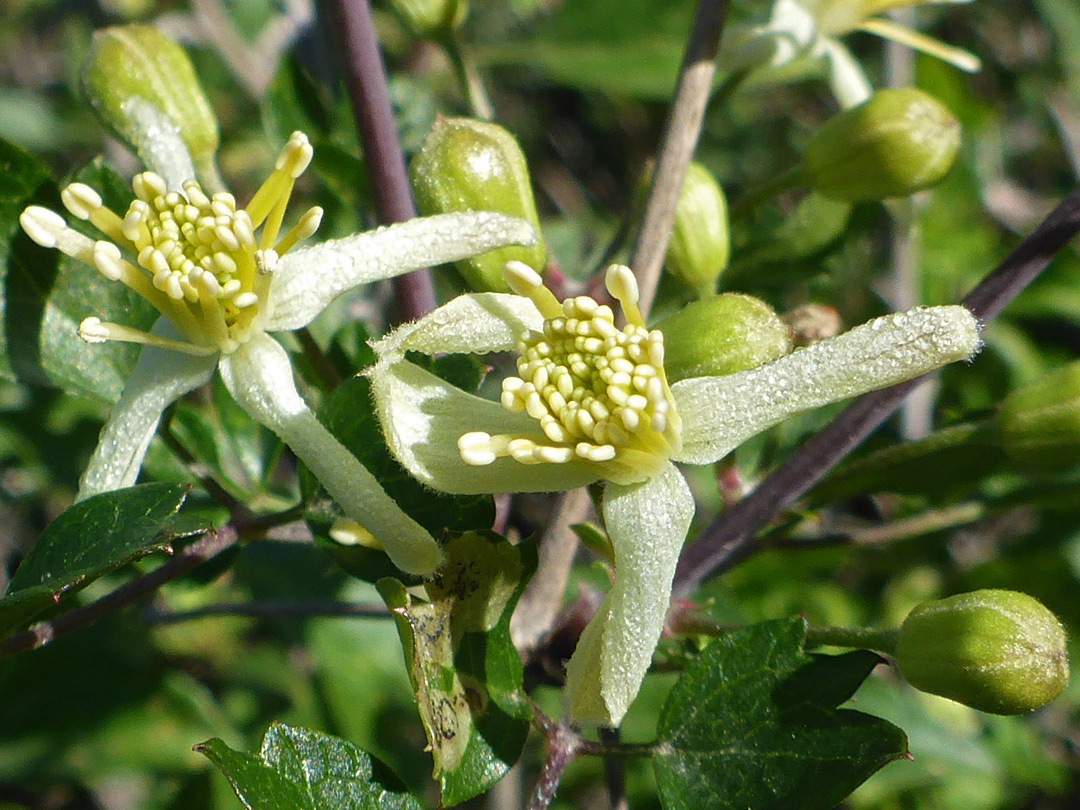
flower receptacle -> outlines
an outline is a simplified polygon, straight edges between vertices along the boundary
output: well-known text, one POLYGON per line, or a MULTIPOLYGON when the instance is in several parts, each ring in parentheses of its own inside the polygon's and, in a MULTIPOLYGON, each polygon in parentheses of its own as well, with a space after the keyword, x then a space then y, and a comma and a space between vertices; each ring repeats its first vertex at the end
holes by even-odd
POLYGON ((1015 714, 1033 710, 1055 698, 1066 686, 1069 672, 1065 632, 1054 614, 1033 597, 1015 591, 986 589, 924 603, 912 610, 899 630, 894 658, 904 678, 915 688, 994 714, 1015 714))
POLYGON ((790 330, 776 313, 762 300, 743 294, 725 293, 692 303, 666 318, 659 326, 666 338, 666 370, 672 382, 692 377, 721 376, 756 367, 789 353, 792 348, 790 330))
POLYGON ((939 183, 953 165, 960 145, 960 125, 950 111, 938 100, 915 88, 896 88, 878 91, 865 103, 839 114, 826 123, 813 137, 806 148, 800 168, 806 182, 817 192, 831 198, 853 202, 906 196, 939 183))
POLYGON ((132 24, 104 29, 95 33, 89 56, 82 69, 81 84, 87 99, 106 126, 134 149, 149 168, 161 171, 153 155, 163 128, 171 126, 182 140, 204 180, 212 185, 218 181, 214 161, 219 142, 218 122, 187 55, 181 47, 151 26, 132 24))
POLYGON ((1049 373, 1033 383, 1011 392, 1002 403, 997 419, 1003 449, 1010 458, 1028 467, 1062 469, 1080 464, 1080 362, 1073 362, 1049 373))
MULTIPOLYGON (((525 158, 514 137, 502 126, 466 118, 438 118, 411 164, 410 174, 418 210, 425 215, 475 210, 494 211, 520 218, 530 223, 539 234, 539 222, 525 158)), ((546 260, 546 251, 542 241, 530 246, 500 249, 455 264, 472 288, 479 291, 510 291, 501 269, 508 260, 520 261, 539 272, 543 270, 546 260)))

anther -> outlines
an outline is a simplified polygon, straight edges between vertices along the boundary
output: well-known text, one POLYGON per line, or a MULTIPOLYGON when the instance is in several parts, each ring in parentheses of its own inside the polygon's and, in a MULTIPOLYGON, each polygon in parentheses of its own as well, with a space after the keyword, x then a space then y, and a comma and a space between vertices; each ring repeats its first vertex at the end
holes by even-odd
POLYGON ((80 183, 72 183, 61 191, 61 199, 64 205, 72 215, 82 220, 89 220, 93 212, 103 207, 103 201, 98 193, 87 185, 80 183))

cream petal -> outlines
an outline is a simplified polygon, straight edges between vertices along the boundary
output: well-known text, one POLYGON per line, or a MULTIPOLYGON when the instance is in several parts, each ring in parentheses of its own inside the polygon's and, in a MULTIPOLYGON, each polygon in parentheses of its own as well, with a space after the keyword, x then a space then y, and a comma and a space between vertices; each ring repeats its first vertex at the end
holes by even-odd
POLYGON ((572 722, 593 725, 618 726, 641 686, 662 631, 669 603, 676 564, 694 513, 694 499, 682 475, 670 462, 653 478, 640 484, 625 486, 612 483, 605 485, 603 515, 615 556, 615 581, 594 617, 582 635, 567 668, 564 708, 572 722))
POLYGON ((319 421, 297 392, 287 354, 278 343, 265 334, 260 334, 221 361, 222 377, 231 395, 253 418, 276 433, 306 465, 348 516, 373 534, 398 568, 413 574, 428 575, 442 562, 443 556, 436 541, 425 529, 404 513, 373 476, 319 421))
MULTIPOLYGON (((135 369, 129 378, 100 435, 98 444, 80 481, 77 500, 83 500, 93 495, 133 485, 136 480, 149 444, 155 433, 162 414, 167 407, 186 393, 203 385, 210 380, 217 365, 218 356, 197 356, 144 346, 135 369)), ((180 337, 163 317, 154 327, 153 333, 165 337, 180 337)))
POLYGON ((969 311, 960 305, 918 309, 878 318, 841 335, 793 353, 758 368, 723 377, 702 377, 680 381, 670 388, 683 423, 682 448, 675 460, 696 464, 713 463, 752 436, 794 414, 908 380, 952 362, 970 358, 980 347, 978 323, 969 311))
POLYGON ((397 276, 418 269, 478 255, 500 247, 534 244, 537 235, 527 221, 492 212, 464 212, 416 219, 289 252, 279 260, 274 270, 270 293, 272 308, 264 327, 271 331, 297 329, 309 323, 337 296, 361 284, 397 276))
POLYGON ((369 373, 380 420, 388 445, 400 463, 422 483, 444 492, 466 494, 568 490, 596 481, 598 474, 577 463, 524 465, 509 458, 500 458, 485 466, 468 465, 462 460, 457 445, 460 435, 481 430, 494 434, 510 434, 548 443, 537 421, 523 413, 511 413, 498 404, 466 393, 410 362, 382 359, 369 373))
POLYGON ((444 353, 481 354, 514 349, 522 335, 529 329, 542 329, 543 317, 529 299, 516 295, 493 293, 483 293, 459 296, 418 320, 401 326, 382 339, 372 343, 378 355, 401 357, 407 351, 414 351, 429 355, 444 353))
POLYGON ((872 96, 873 89, 861 66, 846 47, 834 39, 822 39, 821 44, 821 52, 829 66, 828 73, 829 83, 834 95, 841 106, 846 109, 862 104, 872 96))

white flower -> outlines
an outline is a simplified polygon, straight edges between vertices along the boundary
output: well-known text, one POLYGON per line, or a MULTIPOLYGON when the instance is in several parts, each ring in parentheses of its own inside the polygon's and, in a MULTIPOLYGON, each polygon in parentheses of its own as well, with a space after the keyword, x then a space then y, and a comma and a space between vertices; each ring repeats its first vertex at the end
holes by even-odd
POLYGON ((981 66, 979 59, 967 51, 953 47, 882 17, 874 16, 898 8, 930 4, 971 2, 971 0, 777 0, 768 23, 762 26, 734 30, 725 38, 721 62, 734 71, 763 67, 781 69, 801 59, 825 60, 829 82, 838 101, 844 108, 856 106, 870 97, 872 88, 862 68, 839 38, 854 31, 861 31, 892 40, 945 61, 964 71, 977 72, 981 66))
POLYGON ((418 321, 404 325, 374 345, 379 359, 370 373, 379 414, 389 446, 414 477, 436 489, 457 494, 565 490, 604 479, 602 514, 615 554, 615 581, 567 666, 566 709, 573 721, 617 726, 638 691, 662 629, 676 563, 694 512, 694 502, 684 478, 671 462, 712 463, 755 434, 792 414, 902 381, 972 355, 979 346, 978 327, 970 312, 959 306, 927 308, 884 317, 760 367, 728 376, 691 378, 669 386, 664 373, 664 334, 646 327, 637 306, 637 287, 630 269, 616 265, 607 271, 607 288, 622 305, 628 325, 618 328, 611 309, 583 296, 558 302, 534 271, 519 263, 508 263, 505 273, 516 295, 488 293, 461 296, 418 321), (504 379, 500 404, 465 393, 405 359, 405 353, 487 353, 518 349, 518 376, 504 379))
POLYGON ((323 212, 312 207, 282 236, 281 225, 294 183, 311 161, 312 148, 303 133, 294 133, 278 159, 274 170, 244 209, 227 192, 206 195, 196 180, 186 180, 180 189, 169 189, 161 176, 148 171, 133 178, 134 200, 123 217, 105 207, 96 191, 80 183, 63 190, 62 201, 71 214, 94 225, 107 239, 96 241, 68 227, 61 215, 36 205, 25 209, 20 220, 25 232, 40 245, 61 250, 140 294, 163 315, 150 333, 90 316, 82 322, 78 334, 89 343, 117 340, 144 344, 139 361, 102 432, 98 446, 80 482, 79 499, 133 484, 164 409, 179 397, 209 380, 217 367, 231 395, 252 417, 278 434, 306 464, 347 514, 375 536, 399 568, 417 574, 430 574, 442 559, 437 542, 384 492, 372 475, 323 427, 298 394, 287 354, 266 332, 298 329, 309 323, 337 296, 355 286, 509 245, 530 243, 536 238, 528 223, 498 214, 474 212, 424 218, 296 250, 292 247, 316 232, 323 212))

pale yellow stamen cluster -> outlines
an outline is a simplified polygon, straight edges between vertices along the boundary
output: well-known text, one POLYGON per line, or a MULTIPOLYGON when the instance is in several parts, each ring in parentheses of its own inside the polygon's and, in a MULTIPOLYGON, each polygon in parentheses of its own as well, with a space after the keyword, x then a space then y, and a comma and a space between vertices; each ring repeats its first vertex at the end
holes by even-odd
POLYGON ((613 310, 584 295, 558 302, 533 270, 518 262, 510 262, 505 271, 513 291, 530 298, 545 317, 542 331, 529 330, 519 341, 518 377, 504 379, 501 404, 511 412, 525 412, 538 421, 548 442, 521 437, 473 432, 460 437, 458 444, 462 459, 472 465, 484 465, 506 455, 523 464, 586 462, 604 464, 603 477, 626 482, 646 479, 679 448, 680 422, 665 378, 663 334, 658 330, 648 330, 637 307, 637 287, 629 268, 614 265, 605 276, 609 291, 621 303, 628 322, 624 328, 616 327, 613 310))
POLYGON ((323 211, 315 206, 279 241, 278 236, 294 183, 310 162, 313 150, 305 135, 294 133, 279 156, 273 171, 245 209, 238 209, 235 198, 225 191, 208 196, 194 179, 184 183, 182 192, 168 190, 163 179, 150 171, 135 176, 132 187, 136 197, 123 218, 107 208, 95 190, 77 182, 62 191, 62 201, 71 214, 92 224, 111 240, 92 242, 70 231, 60 217, 47 209, 31 207, 22 216, 23 227, 39 244, 56 247, 90 265, 110 279, 120 281, 154 305, 188 340, 170 340, 95 318, 85 319, 79 333, 88 342, 115 340, 145 343, 196 354, 229 353, 251 338, 269 311, 270 276, 279 256, 317 230, 323 211))

